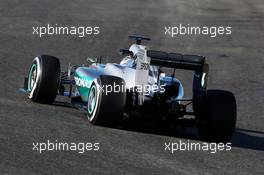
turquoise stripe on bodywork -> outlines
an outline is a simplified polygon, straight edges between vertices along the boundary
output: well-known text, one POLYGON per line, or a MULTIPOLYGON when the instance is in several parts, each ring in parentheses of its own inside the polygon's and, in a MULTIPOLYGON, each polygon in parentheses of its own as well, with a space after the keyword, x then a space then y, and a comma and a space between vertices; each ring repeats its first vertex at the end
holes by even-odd
POLYGON ((77 68, 75 72, 74 73, 74 77, 76 77, 88 82, 89 86, 87 87, 80 86, 76 85, 77 89, 80 94, 81 97, 83 101, 87 102, 88 100, 88 96, 90 89, 90 87, 95 79, 104 73, 102 72, 103 68, 104 67, 95 66, 91 67, 81 67, 77 68))

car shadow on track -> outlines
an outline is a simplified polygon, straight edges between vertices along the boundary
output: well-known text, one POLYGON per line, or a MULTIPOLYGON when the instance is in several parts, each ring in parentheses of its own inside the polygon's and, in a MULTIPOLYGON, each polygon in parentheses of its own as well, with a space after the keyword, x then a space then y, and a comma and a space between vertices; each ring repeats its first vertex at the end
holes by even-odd
POLYGON ((264 151, 264 132, 251 130, 241 129, 237 128, 231 141, 232 141, 232 145, 236 147, 251 149, 255 150, 264 151))
POLYGON ((179 125, 177 126, 171 126, 167 123, 164 123, 160 121, 154 121, 146 119, 147 120, 142 119, 138 119, 138 120, 127 121, 121 124, 120 129, 136 132, 151 134, 163 136, 174 137, 184 138, 188 139, 199 140, 199 137, 198 130, 194 128, 184 127, 179 125))
POLYGON ((54 101, 52 105, 60 107, 71 108, 75 108, 71 105, 72 104, 68 102, 56 101, 55 102, 54 101))
MULTIPOLYGON (((198 130, 197 128, 185 127, 184 127, 180 125, 174 127, 170 127, 170 126, 160 121, 153 121, 149 119, 135 119, 127 121, 117 126, 111 126, 111 128, 125 130, 133 132, 137 132, 142 133, 158 135, 163 136, 175 137, 180 138, 201 141, 198 130)), ((249 149, 261 151, 264 151, 264 132, 237 128, 236 129, 231 141, 233 147, 236 147, 249 149)), ((63 102, 57 101, 56 102, 52 104, 58 106, 62 107, 73 108, 71 104, 67 102, 63 102)), ((108 128, 110 128, 109 125, 108 128)))
MULTIPOLYGON (((176 126, 172 128, 165 127, 160 125, 160 123, 156 123, 154 122, 152 123, 148 121, 134 121, 131 123, 128 124, 130 125, 125 125, 120 128, 121 129, 129 131, 145 133, 158 135, 165 136, 174 137, 193 140, 202 141, 199 135, 198 129, 196 128, 186 127, 180 126, 176 126)), ((264 151, 264 132, 237 128, 236 129, 232 138, 231 141, 233 147, 243 148, 261 151, 264 151)))

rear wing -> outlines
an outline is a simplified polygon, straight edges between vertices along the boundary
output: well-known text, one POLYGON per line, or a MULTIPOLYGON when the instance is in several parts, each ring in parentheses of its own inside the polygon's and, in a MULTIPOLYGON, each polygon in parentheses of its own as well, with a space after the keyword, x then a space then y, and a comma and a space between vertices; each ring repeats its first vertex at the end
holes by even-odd
POLYGON ((196 55, 185 55, 177 53, 168 53, 160 51, 148 50, 147 52, 147 56, 151 58, 151 60, 150 64, 162 67, 166 67, 178 69, 184 69, 188 70, 201 71, 203 68, 205 61, 205 57, 196 55))
POLYGON ((205 110, 202 106, 206 106, 201 104, 205 103, 206 99, 207 80, 209 68, 209 65, 205 63, 205 57, 196 55, 185 55, 177 53, 168 53, 160 51, 148 50, 147 52, 147 56, 151 58, 150 65, 154 65, 160 67, 164 67, 173 68, 174 70, 172 77, 173 76, 174 78, 175 70, 176 69, 194 70, 193 83, 193 89, 192 87, 193 95, 192 100, 194 112, 196 116, 203 116, 205 112, 205 110))

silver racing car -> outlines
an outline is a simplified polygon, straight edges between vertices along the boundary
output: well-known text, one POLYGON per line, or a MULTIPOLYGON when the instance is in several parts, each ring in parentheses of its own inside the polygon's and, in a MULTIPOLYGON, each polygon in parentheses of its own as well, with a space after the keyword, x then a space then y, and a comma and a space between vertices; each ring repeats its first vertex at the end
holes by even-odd
POLYGON ((29 69, 28 75, 25 79, 24 87, 20 90, 25 92, 32 101, 42 103, 53 103, 57 96, 64 96, 71 99, 71 104, 86 111, 88 120, 93 124, 104 125, 116 123, 136 113, 137 115, 164 118, 176 123, 180 123, 184 121, 192 122, 194 126, 198 127, 200 132, 201 137, 209 141, 222 142, 227 142, 232 136, 235 128, 236 120, 236 101, 234 95, 230 92, 222 90, 207 90, 208 65, 205 61, 205 57, 196 55, 186 55, 178 53, 167 53, 162 51, 150 50, 141 42, 150 38, 134 35, 129 37, 136 41, 127 49, 119 49, 123 56, 120 63, 110 63, 102 64, 101 57, 94 59, 88 59, 86 65, 77 65, 71 66, 65 71, 61 71, 59 59, 53 56, 43 55, 37 56, 33 61, 29 69), (191 98, 184 98, 184 91, 181 82, 175 78, 175 71, 176 69, 193 70, 193 85, 192 90, 193 94, 191 98))

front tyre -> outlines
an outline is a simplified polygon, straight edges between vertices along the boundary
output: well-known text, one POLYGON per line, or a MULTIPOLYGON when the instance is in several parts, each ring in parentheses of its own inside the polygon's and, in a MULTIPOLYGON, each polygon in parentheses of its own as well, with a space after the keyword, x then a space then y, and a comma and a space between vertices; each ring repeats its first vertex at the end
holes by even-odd
POLYGON ((207 91, 206 100, 206 108, 205 106, 206 111, 205 116, 202 120, 200 126, 199 131, 202 138, 208 141, 215 142, 221 142, 225 143, 229 141, 233 135, 236 123, 236 101, 234 96, 231 92, 220 90, 209 90, 207 91))
POLYGON ((125 106, 126 98, 126 93, 120 88, 125 86, 124 81, 124 80, 118 77, 103 75, 102 75, 93 82, 90 88, 88 96, 87 108, 87 112, 88 120, 92 123, 98 125, 114 125, 119 123, 123 118, 125 106), (120 87, 119 91, 114 91, 114 86, 119 87, 120 87), (108 89, 108 91, 111 86, 112 90, 108 92, 105 91, 108 89))
POLYGON ((44 55, 40 55, 34 59, 30 67, 28 75, 28 80, 27 89, 29 93, 29 99, 30 99, 35 102, 44 103, 48 103, 48 104, 52 103, 55 99, 57 94, 60 81, 60 63, 58 58, 52 56, 44 55))

